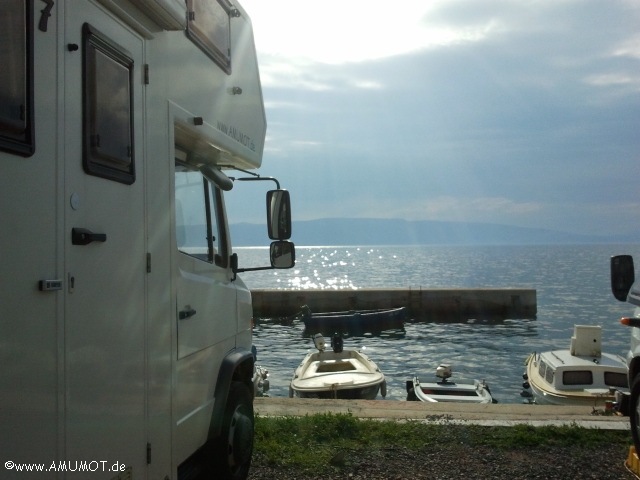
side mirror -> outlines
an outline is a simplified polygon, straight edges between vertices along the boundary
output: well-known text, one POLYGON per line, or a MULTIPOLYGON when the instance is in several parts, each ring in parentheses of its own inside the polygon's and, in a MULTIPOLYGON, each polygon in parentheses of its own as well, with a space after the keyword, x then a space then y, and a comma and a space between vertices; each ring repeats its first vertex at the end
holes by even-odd
MULTIPOLYGON (((288 240, 291 236, 291 219, 290 196, 288 190, 271 190, 267 192, 266 202, 267 204, 267 219, 268 235, 271 240, 288 240)), ((277 267, 280 268, 287 268, 285 267, 277 267)), ((273 243, 272 250, 273 252, 273 243)))
POLYGON ((273 241, 270 246, 270 260, 272 268, 281 269, 285 269, 293 267, 295 264, 295 247, 292 242, 284 241, 273 241))
POLYGON ((620 301, 626 301, 629 292, 632 286, 635 281, 635 277, 633 257, 629 255, 621 255, 611 257, 611 286, 612 292, 615 298, 620 301))

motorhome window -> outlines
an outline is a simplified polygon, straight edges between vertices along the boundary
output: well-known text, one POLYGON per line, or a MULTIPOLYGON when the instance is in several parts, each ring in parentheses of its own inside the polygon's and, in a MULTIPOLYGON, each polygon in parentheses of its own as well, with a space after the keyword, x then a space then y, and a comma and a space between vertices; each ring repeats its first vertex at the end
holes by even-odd
POLYGON ((199 171, 195 171, 183 165, 177 164, 175 170, 175 207, 176 229, 176 241, 179 251, 186 254, 210 263, 220 264, 219 246, 225 244, 222 240, 219 227, 220 209, 220 195, 219 190, 211 185, 199 171))
POLYGON ((593 385, 593 377, 591 371, 580 370, 578 371, 563 371, 563 385, 593 385))
POLYGON ((604 379, 606 385, 612 387, 627 388, 629 387, 628 382, 628 378, 626 373, 612 372, 604 372, 604 379))
POLYGON ((84 30, 84 86, 83 90, 84 122, 83 165, 86 173, 128 184, 135 182, 135 169, 133 135, 133 111, 132 106, 133 84, 133 61, 129 53, 85 23, 84 30))
POLYGON ((187 30, 187 36, 227 73, 231 74, 231 51, 230 18, 231 5, 225 0, 187 0, 188 15, 187 30))
POLYGON ((6 151, 28 157, 34 153, 33 96, 33 41, 31 1, 17 0, 5 0, 0 17, 0 72, 0 150, 6 151))

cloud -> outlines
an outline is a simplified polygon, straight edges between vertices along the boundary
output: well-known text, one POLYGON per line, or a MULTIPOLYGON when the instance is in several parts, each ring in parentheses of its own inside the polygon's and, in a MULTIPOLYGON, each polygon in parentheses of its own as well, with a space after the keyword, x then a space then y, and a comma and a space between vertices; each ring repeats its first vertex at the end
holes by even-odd
POLYGON ((431 198, 425 198, 416 203, 408 204, 401 203, 385 208, 384 215, 371 210, 363 212, 358 216, 368 217, 399 218, 410 220, 450 220, 470 222, 477 221, 494 223, 499 219, 504 220, 505 216, 514 218, 523 215, 539 212, 545 208, 542 204, 531 202, 517 202, 511 199, 502 197, 487 197, 469 198, 461 197, 442 196, 431 198))
POLYGON ((602 74, 592 75, 586 78, 585 77, 585 82, 592 85, 599 86, 625 85, 630 84, 640 85, 640 75, 636 76, 632 76, 625 73, 621 74, 609 73, 602 74))
POLYGON ((623 39, 614 49, 613 54, 615 56, 624 57, 628 57, 634 59, 640 59, 640 34, 637 34, 631 37, 623 39))
POLYGON ((292 0, 273 0, 266 2, 259 0, 247 0, 242 3, 251 16, 258 18, 269 18, 269 22, 254 22, 255 37, 262 53, 275 57, 284 56, 290 58, 335 65, 384 58, 434 46, 473 41, 483 38, 496 26, 491 20, 475 24, 453 25, 442 22, 435 23, 427 21, 430 12, 445 2, 439 1, 406 0, 400 4, 367 0, 325 0, 321 2, 292 0))
POLYGON ((599 225, 627 231, 631 216, 621 213, 637 202, 637 182, 640 175, 640 138, 637 132, 640 121, 640 33, 640 4, 633 1, 507 0, 416 0, 397 4, 376 1, 244 0, 242 4, 253 19, 268 123, 264 168, 286 180, 295 198, 294 216, 301 219, 348 215, 407 218, 476 220, 527 226, 599 230, 599 225))

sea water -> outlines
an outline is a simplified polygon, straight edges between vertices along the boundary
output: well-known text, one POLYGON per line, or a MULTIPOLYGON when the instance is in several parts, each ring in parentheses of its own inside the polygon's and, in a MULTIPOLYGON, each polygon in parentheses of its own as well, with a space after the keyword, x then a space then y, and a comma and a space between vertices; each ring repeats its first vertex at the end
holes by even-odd
MULTIPOLYGON (((387 400, 406 400, 406 381, 417 375, 424 381, 435 381, 435 368, 442 362, 453 365, 453 379, 461 383, 471 383, 473 379, 486 380, 499 403, 520 403, 525 360, 531 352, 568 348, 575 324, 601 325, 603 351, 624 356, 629 346, 629 328, 620 324, 620 318, 633 312, 630 305, 615 300, 611 294, 609 262, 612 255, 631 254, 640 262, 640 245, 541 245, 537 246, 345 246, 296 247, 297 260, 294 269, 246 272, 241 276, 250 288, 287 289, 431 288, 515 287, 536 289, 537 294, 537 317, 533 319, 510 319, 489 322, 473 319, 455 323, 433 322, 407 322, 403 330, 392 330, 373 335, 345 337, 345 348, 362 349, 379 367, 387 378, 387 400)), ((303 323, 296 321, 289 325, 259 320, 254 328, 254 343, 258 352, 258 363, 269 370, 270 396, 287 396, 292 374, 306 353, 314 349, 312 340, 305 335, 303 323)), ((268 264, 268 250, 261 248, 238 248, 241 268, 268 264)))

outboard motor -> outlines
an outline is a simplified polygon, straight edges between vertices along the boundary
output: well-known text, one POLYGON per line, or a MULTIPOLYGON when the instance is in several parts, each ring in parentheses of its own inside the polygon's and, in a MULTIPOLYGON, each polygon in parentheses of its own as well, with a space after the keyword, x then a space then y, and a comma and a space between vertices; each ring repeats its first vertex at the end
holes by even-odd
POLYGON ((325 350, 325 342, 324 338, 321 333, 319 333, 313 336, 314 346, 321 352, 325 350))
POLYGON ((332 338, 331 343, 332 346, 335 353, 341 353, 343 350, 343 339, 339 333, 335 333, 332 338))
POLYGON ((451 365, 445 364, 441 364, 437 367, 436 372, 436 376, 440 378, 442 378, 442 382, 447 382, 448 378, 452 377, 452 369, 451 365))

